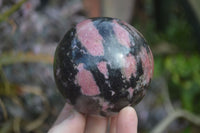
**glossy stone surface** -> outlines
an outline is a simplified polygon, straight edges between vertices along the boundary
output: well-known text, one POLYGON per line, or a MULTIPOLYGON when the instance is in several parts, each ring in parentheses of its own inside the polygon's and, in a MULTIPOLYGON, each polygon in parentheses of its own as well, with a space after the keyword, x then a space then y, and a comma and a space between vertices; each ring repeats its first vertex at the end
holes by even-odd
POLYGON ((59 90, 67 100, 71 104, 80 112, 96 115, 109 116, 119 112, 124 107, 130 105, 134 106, 136 104, 142 99, 145 94, 146 90, 150 83, 153 73, 153 57, 150 49, 142 35, 134 28, 128 24, 118 19, 108 18, 94 18, 92 19, 88 19, 78 24, 67 32, 56 49, 54 63, 54 74, 56 83, 59 90))

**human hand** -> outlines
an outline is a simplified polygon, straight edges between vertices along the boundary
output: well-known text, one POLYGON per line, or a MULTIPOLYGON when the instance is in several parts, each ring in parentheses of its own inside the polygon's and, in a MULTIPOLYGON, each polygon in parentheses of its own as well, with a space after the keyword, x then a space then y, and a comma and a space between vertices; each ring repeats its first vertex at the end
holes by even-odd
POLYGON ((107 126, 110 121, 109 126, 110 124, 109 133, 137 133, 137 125, 138 121, 136 112, 135 111, 132 107, 126 107, 121 110, 118 115, 108 118, 93 116, 86 116, 74 110, 73 107, 66 103, 63 109, 54 124, 51 128, 48 133, 107 133, 107 126))

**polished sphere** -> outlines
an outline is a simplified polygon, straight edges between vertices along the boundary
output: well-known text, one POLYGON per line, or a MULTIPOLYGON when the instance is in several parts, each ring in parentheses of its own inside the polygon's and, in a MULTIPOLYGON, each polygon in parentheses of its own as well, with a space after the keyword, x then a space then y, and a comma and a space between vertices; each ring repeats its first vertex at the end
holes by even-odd
POLYGON ((146 90, 150 83, 153 73, 153 57, 151 51, 144 38, 137 30, 130 25, 118 19, 101 17, 99 18, 93 18, 85 20, 69 30, 59 44, 55 52, 54 67, 54 74, 56 83, 59 90, 69 103, 74 106, 77 111, 88 114, 107 116, 113 115, 118 112, 124 107, 129 105, 133 106, 141 100, 145 94, 146 90))

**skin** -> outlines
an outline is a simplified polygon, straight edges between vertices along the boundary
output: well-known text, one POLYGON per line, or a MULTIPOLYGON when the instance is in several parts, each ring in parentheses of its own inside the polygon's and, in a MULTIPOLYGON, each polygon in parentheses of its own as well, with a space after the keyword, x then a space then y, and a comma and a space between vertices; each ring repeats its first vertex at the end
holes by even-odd
POLYGON ((80 113, 74 110, 73 107, 68 104, 65 104, 65 105, 54 124, 51 128, 48 133, 137 133, 137 128, 138 120, 136 112, 133 108, 129 106, 122 109, 119 113, 119 114, 113 117, 107 118, 95 116, 87 116, 80 113), (109 122, 110 128, 108 132, 107 126, 109 122))

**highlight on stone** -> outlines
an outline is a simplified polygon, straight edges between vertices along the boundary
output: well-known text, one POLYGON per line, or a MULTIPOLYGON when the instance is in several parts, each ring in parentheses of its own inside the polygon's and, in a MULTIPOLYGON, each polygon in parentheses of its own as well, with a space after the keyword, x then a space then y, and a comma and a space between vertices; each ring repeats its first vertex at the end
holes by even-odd
POLYGON ((153 76, 153 56, 149 47, 143 36, 133 27, 125 22, 115 18, 98 17, 100 18, 93 18, 85 20, 69 30, 59 44, 55 52, 54 65, 54 74, 56 83, 59 90, 69 103, 74 106, 77 111, 88 114, 106 116, 114 115, 126 106, 134 106, 143 98, 153 76))

